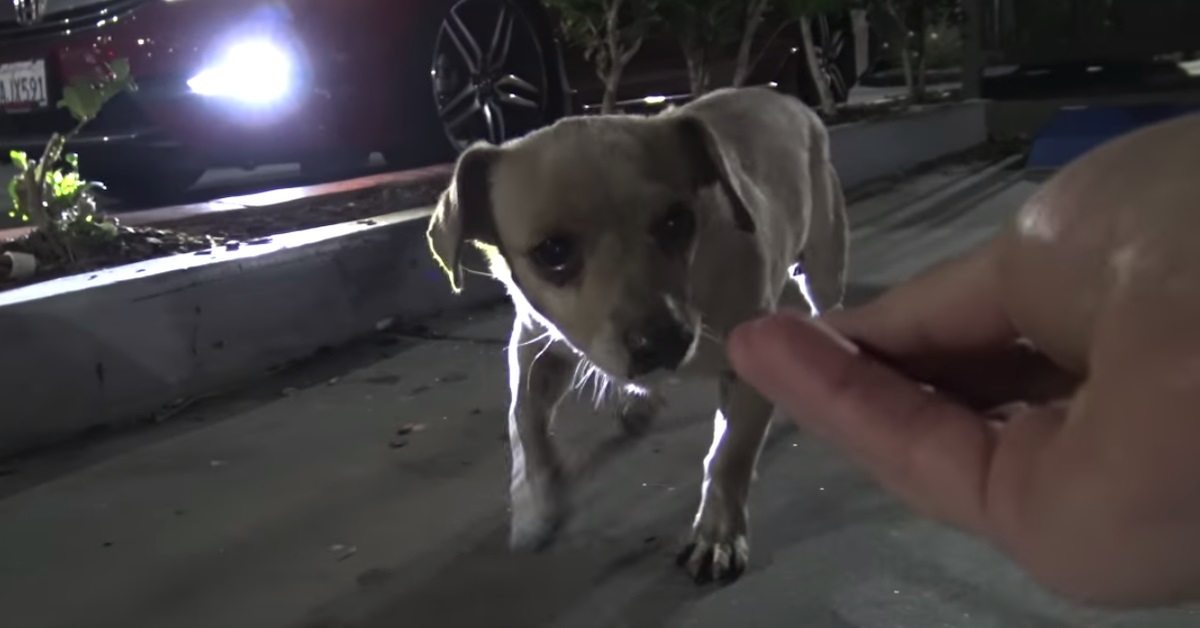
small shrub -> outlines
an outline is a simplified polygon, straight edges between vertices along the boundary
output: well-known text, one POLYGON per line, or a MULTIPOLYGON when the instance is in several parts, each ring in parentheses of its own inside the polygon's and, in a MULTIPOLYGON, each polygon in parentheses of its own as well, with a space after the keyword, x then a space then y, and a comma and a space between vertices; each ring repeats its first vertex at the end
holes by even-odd
POLYGON ((94 75, 74 77, 66 86, 58 107, 68 110, 76 122, 75 127, 67 132, 53 134, 39 159, 31 159, 22 151, 11 151, 10 156, 17 171, 6 187, 14 207, 9 216, 31 224, 46 242, 52 253, 68 260, 75 260, 76 245, 81 241, 116 237, 118 224, 97 210, 95 191, 104 187, 98 182, 86 181, 79 175, 77 154, 64 153, 67 143, 97 116, 106 103, 123 91, 136 89, 127 60, 120 59, 98 68, 94 75))
POLYGON ((584 57, 592 63, 605 88, 601 113, 615 113, 618 90, 624 69, 640 49, 645 38, 657 18, 657 0, 543 0, 559 16, 559 30, 565 40, 581 49, 584 57))
POLYGON ((961 29, 956 23, 942 22, 929 27, 926 49, 926 66, 928 70, 942 70, 962 67, 964 52, 961 29))
POLYGON ((958 65, 961 61, 962 48, 961 35, 956 29, 963 19, 961 0, 873 0, 891 22, 889 30, 893 33, 896 54, 903 69, 910 102, 922 102, 926 97, 926 74, 929 67, 944 67, 958 65))

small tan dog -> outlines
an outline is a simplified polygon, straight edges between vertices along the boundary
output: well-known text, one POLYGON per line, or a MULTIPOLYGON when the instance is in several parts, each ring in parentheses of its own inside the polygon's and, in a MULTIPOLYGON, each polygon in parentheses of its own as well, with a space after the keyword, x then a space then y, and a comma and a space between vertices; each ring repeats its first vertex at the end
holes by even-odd
POLYGON ((838 307, 844 294, 848 239, 843 193, 829 156, 828 133, 820 119, 798 99, 763 88, 724 89, 654 116, 617 115, 569 118, 501 146, 478 143, 460 155, 452 182, 440 200, 427 231, 431 248, 458 291, 462 276, 460 256, 467 241, 487 254, 492 274, 507 285, 517 311, 509 347, 512 547, 533 550, 550 544, 568 515, 564 470, 547 431, 557 406, 583 373, 613 385, 622 398, 619 416, 626 431, 641 434, 664 402, 652 385, 662 376, 700 376, 718 379, 720 398, 714 440, 707 456, 700 506, 680 561, 697 580, 737 578, 749 556, 747 497, 773 407, 753 389, 737 380, 726 362, 722 339, 734 326, 782 306, 810 307, 793 274, 801 261, 817 311, 838 307))

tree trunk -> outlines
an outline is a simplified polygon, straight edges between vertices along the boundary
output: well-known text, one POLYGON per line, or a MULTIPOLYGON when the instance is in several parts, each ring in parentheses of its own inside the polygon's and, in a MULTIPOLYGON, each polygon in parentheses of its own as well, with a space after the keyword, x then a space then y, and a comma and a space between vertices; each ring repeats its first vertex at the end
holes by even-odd
POLYGON ((916 93, 916 83, 914 75, 912 48, 909 42, 907 35, 901 43, 900 50, 901 61, 906 89, 911 101, 916 93))
POLYGON ((769 0, 749 0, 746 9, 746 19, 740 41, 735 63, 735 68, 732 83, 732 87, 740 87, 744 86, 755 64, 752 60, 752 55, 754 39, 760 25, 769 0))
POLYGON ((914 77, 914 88, 912 92, 913 102, 922 102, 926 100, 927 92, 927 76, 926 67, 927 63, 924 48, 922 45, 917 51, 914 61, 915 65, 913 69, 914 77))
POLYGON ((707 92, 709 80, 705 52, 701 47, 697 47, 685 52, 685 56, 691 94, 693 98, 698 98, 707 92))
POLYGON ((900 33, 896 43, 903 73, 906 91, 911 103, 916 87, 912 61, 912 39, 909 35, 908 14, 902 15, 894 1, 887 1, 883 4, 886 13, 892 20, 894 26, 900 33))
POLYGON ((832 116, 837 112, 829 83, 820 67, 814 45, 810 22, 807 16, 802 16, 799 21, 805 58, 809 74, 817 92, 820 111, 827 116, 832 116))
POLYGON ((617 112, 617 101, 618 89, 623 72, 623 67, 614 63, 606 74, 603 79, 604 87, 604 91, 601 109, 601 114, 613 114, 617 112))
POLYGON ((928 29, 928 22, 925 2, 920 0, 909 3, 909 9, 906 16, 906 30, 913 33, 912 37, 908 38, 910 45, 907 50, 911 58, 912 81, 909 92, 911 102, 919 103, 925 100, 926 64, 926 53, 928 29))
POLYGON ((605 59, 602 79, 605 87, 601 110, 601 114, 611 114, 616 112, 616 101, 618 88, 623 69, 622 59, 623 55, 620 48, 619 27, 619 13, 623 0, 610 0, 606 8, 605 33, 605 49, 600 58, 605 59))

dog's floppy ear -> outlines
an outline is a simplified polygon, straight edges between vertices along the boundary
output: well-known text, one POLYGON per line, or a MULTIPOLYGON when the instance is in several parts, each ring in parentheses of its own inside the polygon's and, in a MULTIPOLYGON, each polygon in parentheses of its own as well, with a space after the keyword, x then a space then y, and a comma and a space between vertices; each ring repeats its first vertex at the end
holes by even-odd
POLYGON ((734 154, 724 148, 719 138, 702 119, 691 115, 678 115, 671 121, 693 175, 693 184, 700 187, 716 183, 720 185, 731 201, 733 212, 733 219, 738 228, 748 233, 755 233, 756 226, 747 202, 753 198, 754 191, 746 183, 746 178, 734 154))
POLYGON ((463 245, 472 240, 494 245, 495 233, 490 198, 490 173, 502 149, 494 145, 481 142, 467 148, 458 159, 453 177, 448 187, 440 197, 427 229, 427 239, 431 252, 447 275, 454 293, 461 291, 462 283, 462 269, 461 260, 463 245))

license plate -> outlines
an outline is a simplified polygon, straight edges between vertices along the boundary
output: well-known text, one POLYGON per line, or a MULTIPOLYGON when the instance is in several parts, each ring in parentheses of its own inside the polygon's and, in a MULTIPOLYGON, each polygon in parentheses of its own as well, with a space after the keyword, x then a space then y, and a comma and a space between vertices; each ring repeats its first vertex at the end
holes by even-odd
POLYGON ((9 111, 25 111, 49 107, 46 64, 45 60, 30 61, 0 64, 0 106, 9 111))

